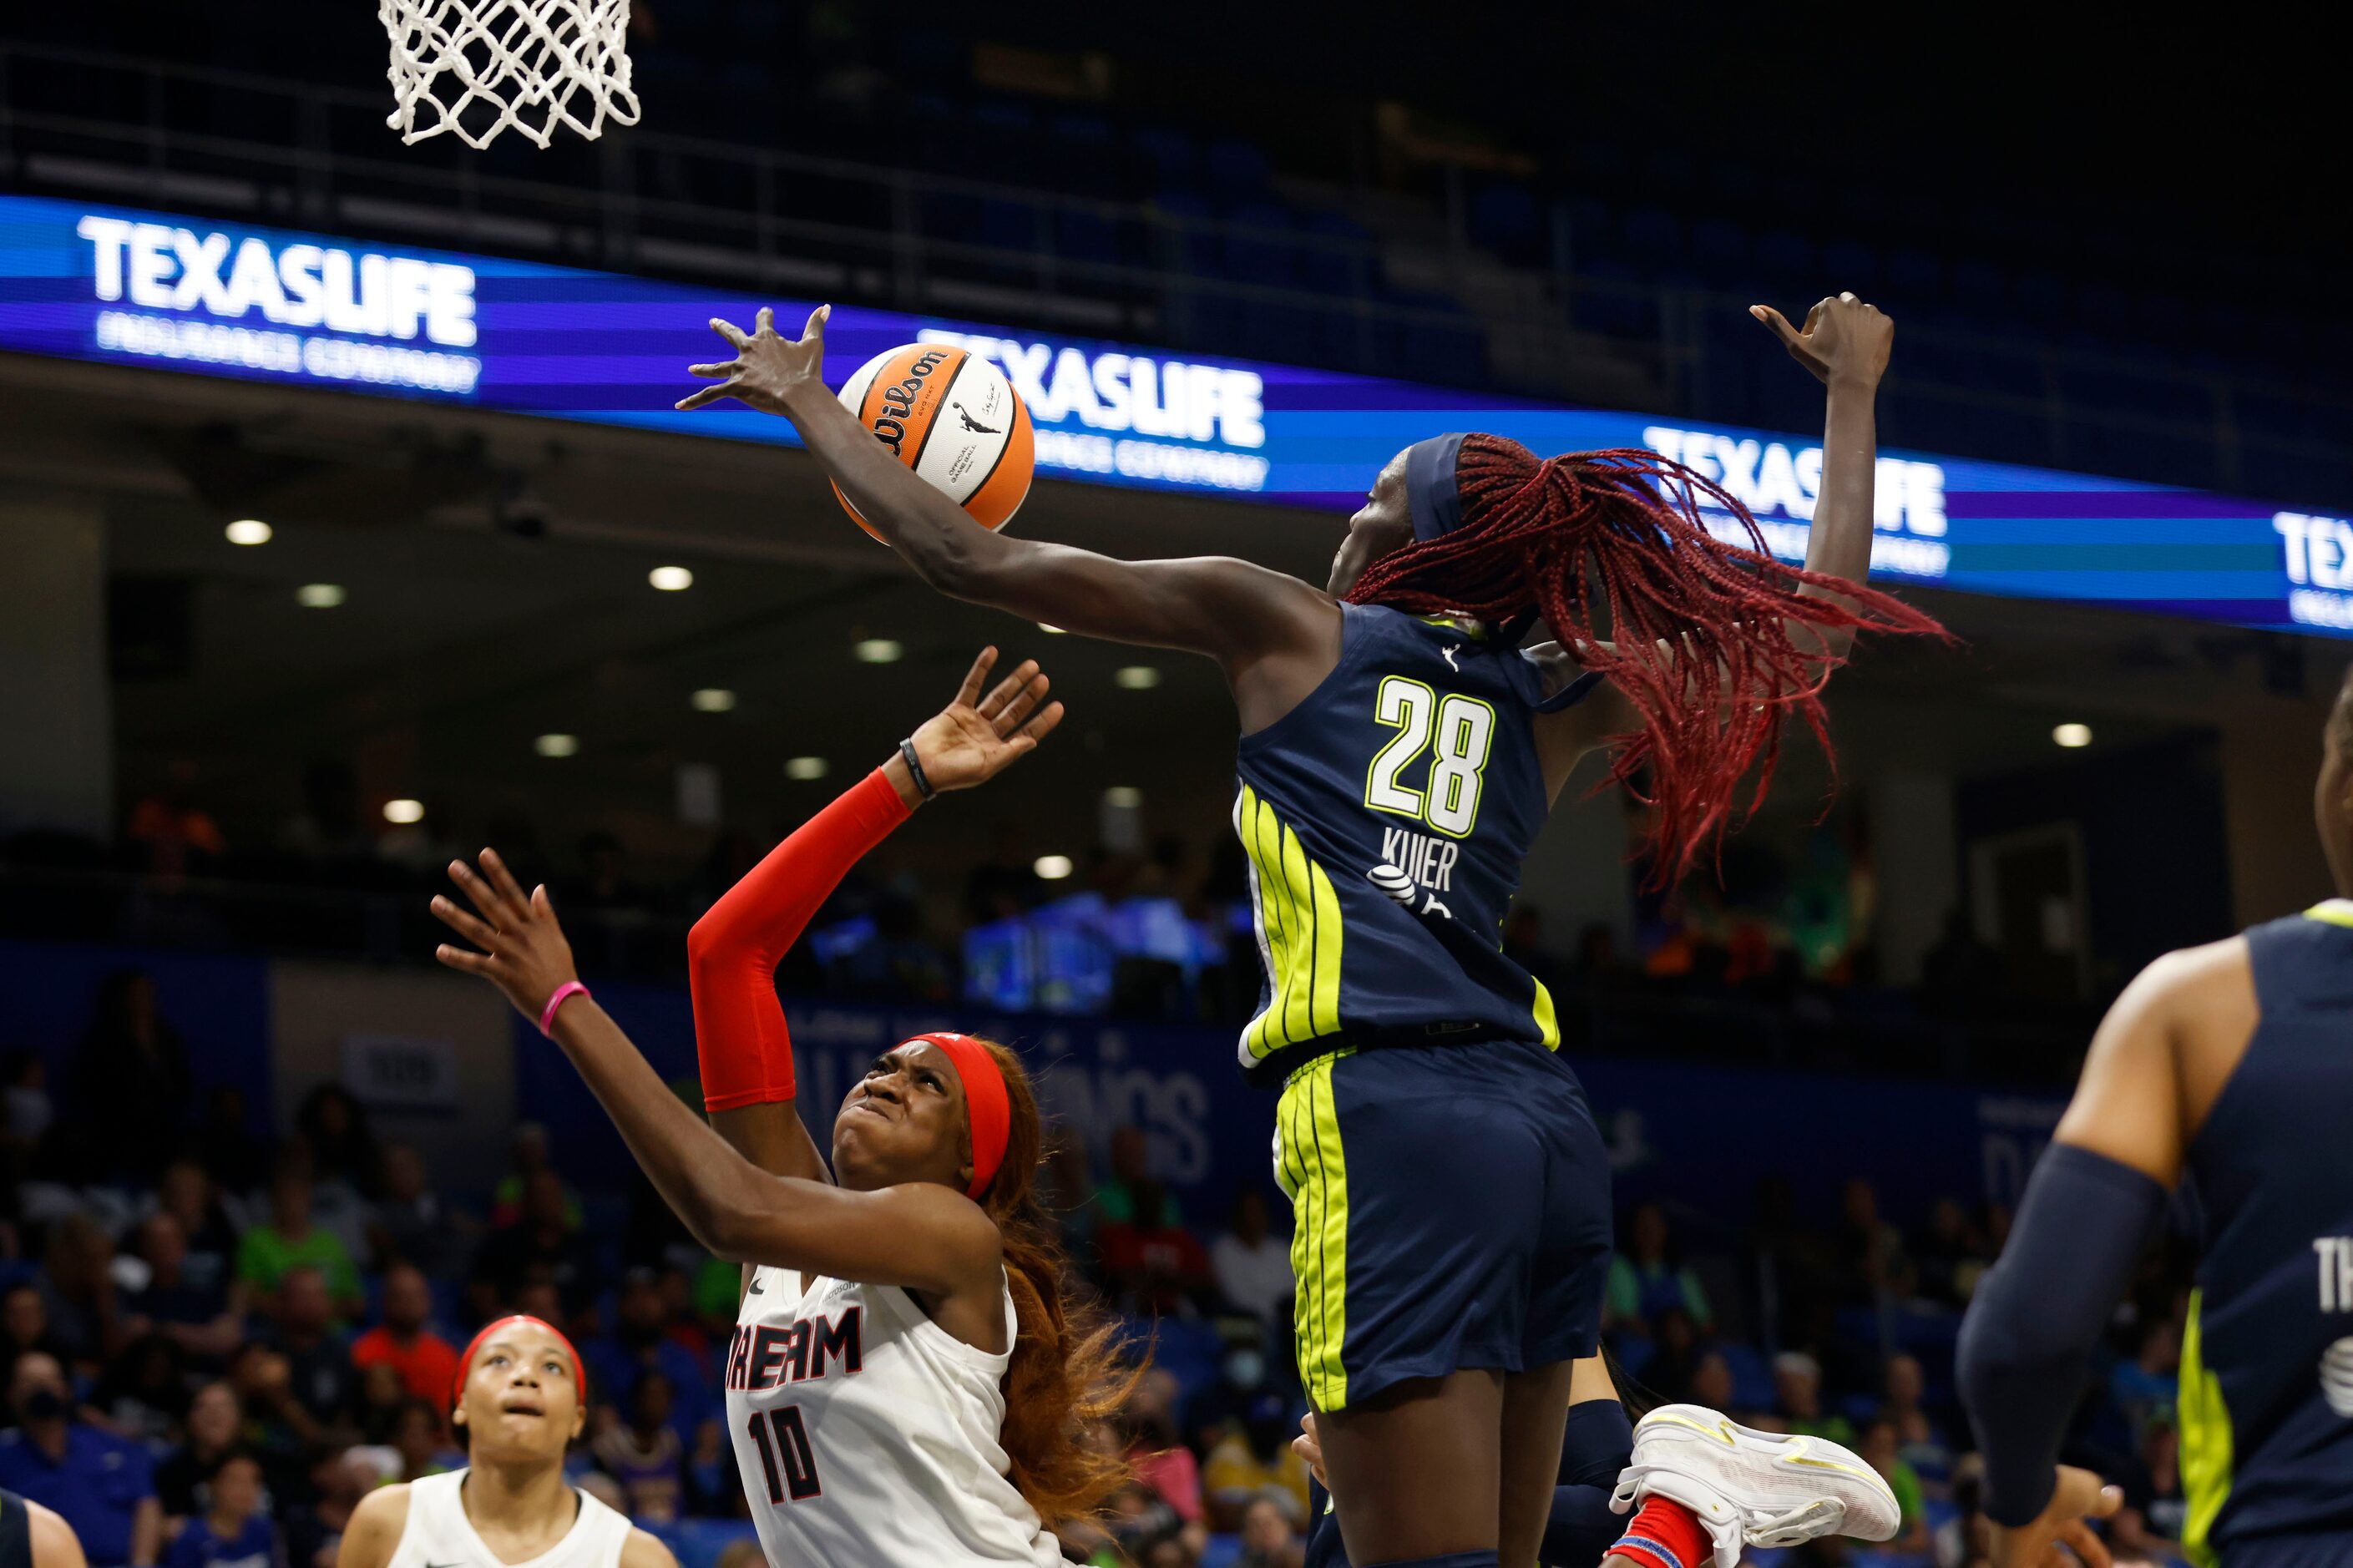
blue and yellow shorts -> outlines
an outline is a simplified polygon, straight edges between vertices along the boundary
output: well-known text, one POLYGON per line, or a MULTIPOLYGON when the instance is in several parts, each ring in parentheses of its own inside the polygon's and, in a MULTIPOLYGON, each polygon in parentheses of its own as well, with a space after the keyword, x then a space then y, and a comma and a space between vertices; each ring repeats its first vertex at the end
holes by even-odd
POLYGON ((1556 1055, 1531 1043, 1496 1042, 1338 1050, 1296 1069, 1277 1101, 1276 1177, 1293 1202, 1296 1355, 1306 1391, 1318 1411, 1339 1411, 1404 1381, 1473 1367, 1518 1372, 1596 1353, 1601 1297, 1612 1246, 1609 1170, 1582 1086, 1556 1055))

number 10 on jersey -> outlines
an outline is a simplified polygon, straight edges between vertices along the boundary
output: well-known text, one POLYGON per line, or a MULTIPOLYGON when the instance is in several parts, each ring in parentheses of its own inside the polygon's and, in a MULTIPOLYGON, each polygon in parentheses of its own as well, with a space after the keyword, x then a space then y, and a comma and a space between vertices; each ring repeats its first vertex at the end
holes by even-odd
POLYGON ((816 1472, 812 1450, 799 1406, 787 1405, 765 1413, 754 1411, 749 1420, 749 1433, 758 1451, 770 1503, 780 1506, 788 1497, 797 1502, 821 1495, 822 1488, 816 1472))
POLYGON ((1482 773, 1493 742, 1494 710, 1488 702, 1454 692, 1440 698, 1430 685, 1400 676, 1384 677, 1377 690, 1375 718, 1398 732, 1375 754, 1368 770, 1365 803, 1373 809, 1422 820, 1436 831, 1455 837, 1466 837, 1475 825, 1482 773), (1418 790, 1398 783, 1398 774, 1428 751, 1431 758, 1424 788, 1418 790))

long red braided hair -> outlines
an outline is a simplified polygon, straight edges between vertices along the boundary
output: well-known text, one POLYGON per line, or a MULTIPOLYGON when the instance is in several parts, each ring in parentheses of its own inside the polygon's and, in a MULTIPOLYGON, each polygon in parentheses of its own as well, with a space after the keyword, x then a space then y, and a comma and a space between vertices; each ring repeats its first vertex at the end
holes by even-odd
POLYGON ((1678 880, 1729 826, 1741 777, 1757 768, 1746 810, 1754 811, 1769 785, 1787 719, 1795 711, 1832 757, 1820 694, 1843 656, 1792 627, 1876 629, 1950 638, 1936 620, 1873 588, 1773 560, 1749 511, 1715 481, 1647 449, 1612 449, 1539 459, 1523 444, 1488 434, 1465 436, 1455 468, 1461 526, 1377 558, 1344 596, 1350 602, 1501 622, 1537 613, 1585 666, 1618 684, 1642 717, 1642 729, 1617 739, 1609 777, 1653 809, 1648 845, 1654 884, 1678 880), (1702 521, 1701 507, 1729 516, 1748 537, 1747 548, 1721 542, 1702 521))

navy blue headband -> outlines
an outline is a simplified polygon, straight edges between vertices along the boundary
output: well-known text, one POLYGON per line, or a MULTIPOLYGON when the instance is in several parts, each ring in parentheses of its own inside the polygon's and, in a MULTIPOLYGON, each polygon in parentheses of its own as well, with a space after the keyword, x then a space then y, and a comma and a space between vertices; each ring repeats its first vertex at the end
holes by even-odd
POLYGON ((1465 433, 1456 432, 1428 438, 1410 446, 1406 452, 1406 480, 1410 515, 1417 542, 1427 542, 1456 529, 1461 522, 1460 494, 1457 487, 1456 468, 1465 433))

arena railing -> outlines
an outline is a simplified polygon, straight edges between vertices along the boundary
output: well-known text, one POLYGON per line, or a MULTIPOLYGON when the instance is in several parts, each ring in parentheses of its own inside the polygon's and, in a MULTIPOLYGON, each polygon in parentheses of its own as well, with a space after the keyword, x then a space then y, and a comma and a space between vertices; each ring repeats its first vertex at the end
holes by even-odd
MULTIPOLYGON (((1106 201, 640 128, 554 151, 400 147, 384 125, 383 93, 47 46, 0 43, 0 180, 18 188, 196 210, 213 216, 531 256, 577 265, 870 302, 1383 374, 1498 386, 1530 395, 1804 431, 1818 418, 1808 385, 1762 375, 1741 297, 1591 276, 1556 226, 1551 266, 1514 269, 1482 255, 1463 237, 1458 201, 1440 256, 1347 235, 1265 228, 1175 213, 1151 202, 1106 201), (1290 253, 1314 286, 1217 276, 1204 262, 1250 246, 1290 253), (1064 236, 1087 226, 1143 260, 1074 256, 1064 236), (206 127, 226 102, 253 134, 206 127), (139 111, 91 112, 89 104, 134 102, 139 111)), ((2353 405, 2251 373, 2168 366, 2031 340, 1907 325, 1883 423, 1890 444, 2330 504, 2353 504, 2353 457, 2336 433, 2353 430, 2353 405), (2084 385, 2113 389, 2113 403, 2079 394, 2084 385)))

